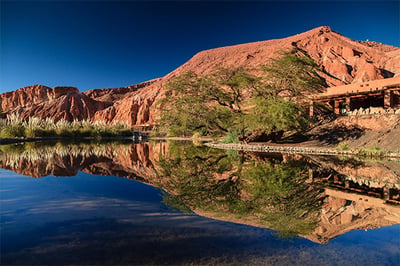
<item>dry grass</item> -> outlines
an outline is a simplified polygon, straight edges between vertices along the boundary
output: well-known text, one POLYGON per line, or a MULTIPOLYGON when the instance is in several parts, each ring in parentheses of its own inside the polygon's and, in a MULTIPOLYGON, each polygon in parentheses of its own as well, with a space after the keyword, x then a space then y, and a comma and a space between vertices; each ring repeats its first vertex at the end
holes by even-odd
POLYGON ((103 121, 82 120, 82 121, 75 120, 71 122, 64 120, 60 120, 56 122, 50 118, 42 119, 35 117, 30 117, 26 120, 21 119, 17 114, 11 114, 5 119, 0 119, 0 138, 20 138, 49 137, 69 137, 73 138, 82 137, 103 137, 126 136, 131 136, 132 134, 130 127, 125 123, 116 122, 110 123, 103 121))

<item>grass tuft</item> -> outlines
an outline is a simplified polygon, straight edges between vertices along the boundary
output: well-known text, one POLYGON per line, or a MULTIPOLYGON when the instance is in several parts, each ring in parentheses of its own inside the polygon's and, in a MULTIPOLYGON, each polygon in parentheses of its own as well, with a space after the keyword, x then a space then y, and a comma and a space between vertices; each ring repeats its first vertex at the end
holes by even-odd
POLYGON ((349 150, 349 147, 347 143, 341 143, 337 146, 337 150, 341 151, 345 151, 349 150))

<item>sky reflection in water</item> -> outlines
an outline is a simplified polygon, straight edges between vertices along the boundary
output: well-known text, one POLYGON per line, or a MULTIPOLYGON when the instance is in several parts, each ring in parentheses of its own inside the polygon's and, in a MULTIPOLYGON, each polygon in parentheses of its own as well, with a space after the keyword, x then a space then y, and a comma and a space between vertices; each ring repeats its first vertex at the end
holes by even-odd
POLYGON ((205 218, 192 213, 183 213, 169 207, 163 203, 163 193, 160 189, 129 179, 111 176, 94 175, 82 172, 73 177, 59 177, 49 176, 37 179, 23 176, 7 170, 0 169, 1 209, 1 264, 149 264, 214 263, 229 264, 233 263, 264 264, 332 264, 395 265, 400 263, 400 225, 394 225, 372 230, 354 230, 339 236, 322 245, 300 237, 287 239, 279 237, 273 230, 205 218))

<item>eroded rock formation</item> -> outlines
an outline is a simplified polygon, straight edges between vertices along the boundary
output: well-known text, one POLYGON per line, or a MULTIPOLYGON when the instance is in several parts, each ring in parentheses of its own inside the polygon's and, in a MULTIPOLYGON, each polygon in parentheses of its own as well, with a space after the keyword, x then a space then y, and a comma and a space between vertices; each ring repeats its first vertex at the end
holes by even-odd
POLYGON ((57 121, 63 119, 69 121, 75 120, 91 119, 97 111, 101 110, 111 105, 110 103, 97 101, 79 92, 77 88, 73 87, 63 87, 59 86, 52 88, 40 85, 33 85, 0 95, 1 110, 7 114, 12 113, 19 114, 22 119, 26 119, 29 117, 33 116, 41 118, 51 118, 57 121))
POLYGON ((7 92, 0 95, 0 102, 1 110, 5 111, 9 111, 17 107, 25 107, 34 104, 40 103, 49 100, 53 98, 53 91, 51 88, 41 85, 32 85, 34 86, 29 86, 22 88, 16 90, 11 92, 7 92))

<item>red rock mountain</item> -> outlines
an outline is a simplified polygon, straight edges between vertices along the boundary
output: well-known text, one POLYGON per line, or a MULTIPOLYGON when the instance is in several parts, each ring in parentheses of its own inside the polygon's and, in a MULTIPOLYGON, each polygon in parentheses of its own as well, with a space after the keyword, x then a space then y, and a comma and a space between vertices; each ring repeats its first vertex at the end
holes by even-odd
POLYGON ((199 74, 205 74, 213 72, 218 67, 242 66, 251 68, 264 64, 270 59, 278 56, 280 50, 291 49, 296 46, 306 52, 320 67, 320 74, 326 81, 329 86, 335 86, 396 76, 400 75, 400 48, 369 41, 354 41, 339 34, 324 26, 296 35, 287 38, 250 43, 213 49, 200 52, 184 64, 164 77, 139 84, 126 87, 110 89, 96 89, 81 93, 69 87, 57 87, 52 89, 41 85, 30 86, 0 95, 0 102, 1 110, 5 113, 19 112, 24 117, 32 116, 62 118, 69 120, 76 119, 87 119, 114 121, 125 121, 133 125, 141 125, 154 123, 157 113, 154 105, 158 98, 163 97, 164 85, 171 79, 188 71, 193 71, 199 74))
POLYGON ((63 119, 70 121, 77 119, 81 120, 93 118, 96 111, 106 108, 109 104, 105 102, 97 101, 83 94, 79 93, 78 89, 74 87, 63 87, 59 86, 51 88, 41 85, 34 85, 19 89, 13 92, 8 92, 0 95, 0 106, 3 111, 7 113, 15 113, 19 114, 21 118, 25 119, 30 116, 34 116, 42 118, 51 117, 56 121, 63 119))

